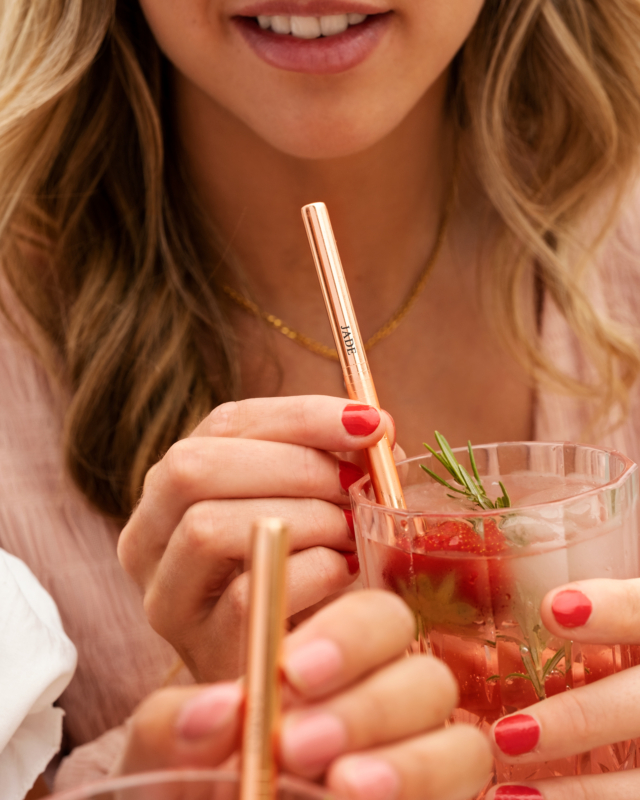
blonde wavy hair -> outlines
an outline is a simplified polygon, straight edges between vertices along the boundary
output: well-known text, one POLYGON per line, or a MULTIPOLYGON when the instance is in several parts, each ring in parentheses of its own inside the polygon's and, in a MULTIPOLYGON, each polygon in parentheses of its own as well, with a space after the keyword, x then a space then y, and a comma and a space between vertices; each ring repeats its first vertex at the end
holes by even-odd
MULTIPOLYGON (((203 215, 176 158, 165 157, 178 151, 166 109, 166 65, 135 0, 9 0, 0 6, 0 256, 4 280, 42 333, 37 347, 49 365, 60 366, 72 399, 66 415, 65 450, 69 471, 84 494, 104 513, 123 520, 137 500, 146 471, 174 441, 185 435, 212 406, 236 395, 238 384, 232 332, 226 320, 214 266, 222 257, 212 224, 203 215)), ((614 219, 629 178, 636 171, 640 114, 640 9, 637 0, 487 0, 473 31, 451 67, 450 106, 490 199, 503 220, 505 232, 492 264, 493 313, 533 378, 592 399, 603 410, 625 407, 640 366, 636 345, 594 311, 582 286, 585 269, 614 219), (555 303, 582 344, 595 369, 595 381, 585 384, 561 373, 544 355, 521 289, 533 275, 542 294, 555 303), (587 212, 606 197, 609 211, 588 247, 576 248, 587 212)))

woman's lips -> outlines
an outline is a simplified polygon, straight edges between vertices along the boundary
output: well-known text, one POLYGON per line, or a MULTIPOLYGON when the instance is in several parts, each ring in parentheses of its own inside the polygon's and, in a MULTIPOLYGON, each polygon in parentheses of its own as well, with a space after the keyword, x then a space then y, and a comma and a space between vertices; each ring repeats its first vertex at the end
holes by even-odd
POLYGON ((263 30, 259 25, 255 17, 237 16, 232 19, 245 40, 257 55, 270 65, 285 70, 303 73, 323 75, 336 74, 351 69, 365 60, 373 51, 388 28, 391 21, 391 12, 368 15, 363 22, 348 27, 344 32, 333 35, 310 39, 299 38, 290 34, 279 34, 269 29, 263 30))

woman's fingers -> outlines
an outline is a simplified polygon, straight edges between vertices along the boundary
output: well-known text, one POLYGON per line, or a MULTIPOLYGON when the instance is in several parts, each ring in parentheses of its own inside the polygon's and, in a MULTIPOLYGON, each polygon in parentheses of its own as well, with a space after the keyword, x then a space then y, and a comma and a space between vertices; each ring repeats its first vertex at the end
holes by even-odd
POLYGON ((327 774, 326 783, 337 796, 349 800, 467 800, 478 793, 487 782, 492 765, 491 753, 486 738, 476 729, 470 726, 458 724, 392 746, 380 748, 361 754, 354 754, 339 758, 332 764, 327 774))
MULTIPOLYGON (((218 600, 220 589, 216 586, 216 597, 207 598, 206 563, 194 559, 187 564, 181 561, 179 569, 169 566, 158 573, 145 597, 145 611, 152 626, 175 647, 196 679, 202 681, 220 680, 239 675, 244 669, 242 646, 249 606, 250 571, 236 576, 227 584, 218 600)), ((354 581, 358 570, 356 553, 342 553, 323 547, 313 547, 294 554, 287 559, 287 617, 312 606, 344 589, 354 581)))
POLYGON ((320 395, 273 398, 257 398, 223 404, 212 411, 192 433, 192 438, 202 436, 251 439, 303 445, 327 451, 350 451, 369 447, 387 432, 393 445, 395 441, 395 428, 393 420, 389 414, 369 406, 338 398, 320 395))
POLYGON ((241 731, 241 712, 244 695, 240 683, 220 683, 209 687, 179 687, 160 690, 147 697, 136 710, 128 723, 127 739, 117 772, 123 774, 168 768, 189 767, 211 768, 225 760, 237 749, 241 731))
POLYGON ((592 579, 567 585, 548 593, 544 599, 541 608, 542 619, 546 627, 557 636, 586 643, 614 644, 640 644, 640 579, 619 580, 605 579, 592 579))
POLYGON ((139 583, 145 583, 174 530, 190 507, 204 500, 288 497, 297 498, 316 498, 338 504, 348 504, 347 488, 363 474, 361 469, 351 463, 339 461, 329 454, 301 446, 248 440, 196 438, 183 440, 173 446, 147 482, 142 500, 120 536, 118 554, 123 566, 139 583))
POLYGON ((487 796, 487 800, 636 800, 640 795, 640 769, 624 771, 544 780, 529 783, 502 785, 493 789, 487 796))
POLYGON ((492 728, 495 753, 501 760, 511 762, 528 762, 549 760, 579 754, 600 746, 640 737, 640 719, 635 710, 640 692, 640 667, 633 667, 583 687, 551 697, 525 710, 499 720, 492 728))
POLYGON ((352 687, 324 702, 288 712, 283 719, 281 738, 281 757, 285 769, 308 778, 316 778, 323 774, 330 762, 339 755, 401 740, 442 725, 455 706, 458 694, 455 679, 443 663, 427 656, 415 656, 399 660, 367 677, 352 687))
POLYGON ((302 698, 320 698, 341 690, 372 670, 400 656, 413 640, 415 622, 407 606, 393 593, 369 590, 349 593, 319 611, 287 637, 284 646, 284 671, 289 683, 302 698))
POLYGON ((244 568, 245 556, 250 550, 252 523, 258 517, 278 517, 284 519, 288 526, 291 551, 296 552, 315 546, 328 548, 347 553, 355 549, 348 519, 344 511, 333 504, 313 499, 268 498, 259 500, 222 501, 197 503, 188 510, 175 530, 147 587, 145 603, 152 624, 163 635, 171 636, 169 628, 162 630, 163 619, 170 628, 172 620, 179 620, 182 627, 187 619, 205 617, 236 573, 244 568))

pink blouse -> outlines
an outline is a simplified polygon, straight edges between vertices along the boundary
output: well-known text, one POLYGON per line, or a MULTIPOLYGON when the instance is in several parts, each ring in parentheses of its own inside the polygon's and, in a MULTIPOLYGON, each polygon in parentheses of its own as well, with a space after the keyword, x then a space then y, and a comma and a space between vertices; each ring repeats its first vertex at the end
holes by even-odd
MULTIPOLYGON (((121 569, 116 556, 117 527, 91 508, 63 470, 60 441, 65 402, 34 357, 17 338, 4 320, 0 324, 0 546, 24 560, 57 602, 67 632, 79 651, 77 674, 59 702, 65 711, 66 747, 76 748, 57 771, 56 789, 67 788, 108 773, 116 761, 124 736, 123 724, 143 697, 164 684, 178 660, 173 648, 150 628, 143 611, 140 591, 121 569)), ((621 323, 640 331, 640 191, 602 254, 602 268, 591 288, 594 303, 621 323)), ((540 390, 536 398, 535 439, 581 441, 588 414, 585 402, 540 390)), ((548 303, 543 316, 543 339, 548 353, 560 367, 575 375, 587 375, 588 366, 559 313, 548 303)), ((598 443, 623 451, 636 461, 640 461, 640 399, 636 390, 628 420, 598 443)), ((172 682, 191 682, 184 668, 172 682)))

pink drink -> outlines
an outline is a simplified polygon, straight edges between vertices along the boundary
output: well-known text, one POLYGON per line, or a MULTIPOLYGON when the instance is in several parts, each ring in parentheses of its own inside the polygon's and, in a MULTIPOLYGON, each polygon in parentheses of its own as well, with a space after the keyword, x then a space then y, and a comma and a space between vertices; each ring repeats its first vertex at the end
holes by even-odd
MULTIPOLYGON (((540 601, 549 590, 570 581, 596 577, 627 578, 640 576, 637 518, 638 468, 621 454, 584 446, 540 443, 513 443, 473 448, 488 496, 500 495, 499 479, 510 493, 512 508, 496 511, 480 511, 455 498, 417 467, 422 462, 446 478, 450 478, 431 456, 405 462, 401 470, 409 514, 375 504, 367 477, 352 487, 358 549, 365 586, 388 589, 402 596, 416 616, 416 650, 433 653, 448 664, 460 683, 460 705, 453 718, 487 727, 502 716, 524 708, 546 697, 575 688, 640 663, 640 646, 580 645, 554 637, 543 627, 539 614, 540 601)), ((512 766, 498 762, 492 783, 628 769, 640 766, 637 741, 627 741, 578 756, 546 763, 512 766)), ((460 463, 469 468, 464 451, 455 451, 460 463)))

